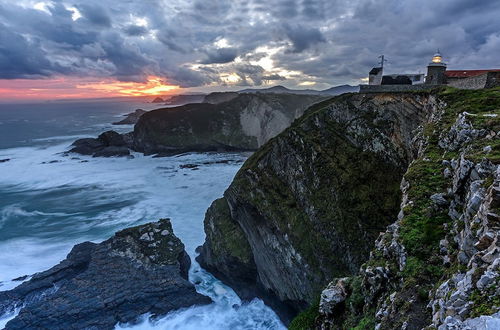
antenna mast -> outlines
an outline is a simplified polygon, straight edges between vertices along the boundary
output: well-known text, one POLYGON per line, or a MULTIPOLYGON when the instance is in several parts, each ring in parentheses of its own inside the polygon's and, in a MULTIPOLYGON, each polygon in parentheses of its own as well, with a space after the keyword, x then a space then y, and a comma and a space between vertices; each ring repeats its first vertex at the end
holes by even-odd
POLYGON ((380 67, 383 68, 384 66, 384 62, 388 62, 387 61, 384 56, 385 55, 379 55, 381 56, 377 57, 381 59, 379 65, 380 63, 380 67))

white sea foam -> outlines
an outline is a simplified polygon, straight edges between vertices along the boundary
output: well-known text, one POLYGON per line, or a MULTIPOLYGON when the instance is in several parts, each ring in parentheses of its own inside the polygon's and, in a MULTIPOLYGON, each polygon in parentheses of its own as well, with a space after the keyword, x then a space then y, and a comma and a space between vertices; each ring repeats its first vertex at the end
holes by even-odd
MULTIPOLYGON (((117 158, 96 158, 73 155, 64 156, 63 152, 68 149, 69 141, 57 145, 49 144, 42 147, 25 147, 0 150, 0 159, 8 158, 12 160, 0 164, 0 195, 16 197, 0 201, 0 218, 3 226, 0 238, 0 290, 9 289, 20 283, 10 281, 14 278, 48 269, 62 260, 74 244, 87 240, 98 242, 107 238, 114 232, 122 228, 167 217, 171 218, 175 234, 183 241, 190 256, 194 259, 196 247, 204 242, 203 220, 205 211, 213 200, 220 197, 229 184, 244 159, 243 155, 211 154, 191 154, 166 158, 153 158, 134 153, 135 159, 117 158), (193 163, 201 165, 197 170, 179 168, 182 164, 193 163), (202 164, 208 162, 228 159, 229 163, 202 164)), ((148 329, 279 329, 283 328, 275 313, 260 300, 242 303, 235 293, 193 262, 190 278, 197 286, 198 291, 211 297, 214 301, 212 305, 190 308, 172 313, 156 321, 150 321, 146 314, 142 323, 133 327, 148 329)), ((46 141, 57 141, 57 137, 46 141)))

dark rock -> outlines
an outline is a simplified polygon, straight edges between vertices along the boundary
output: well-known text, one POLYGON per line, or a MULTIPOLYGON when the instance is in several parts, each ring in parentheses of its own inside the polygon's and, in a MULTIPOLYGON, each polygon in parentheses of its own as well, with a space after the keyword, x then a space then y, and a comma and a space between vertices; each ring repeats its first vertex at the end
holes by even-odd
POLYGON ((73 144, 73 148, 68 152, 73 153, 78 153, 84 155, 91 155, 95 157, 102 157, 129 156, 130 152, 128 147, 131 143, 131 138, 130 134, 120 134, 114 131, 106 131, 98 136, 98 138, 88 138, 76 140, 73 144))
POLYGON ((102 149, 98 151, 93 154, 93 157, 113 157, 128 156, 130 155, 130 151, 127 147, 123 146, 110 146, 102 149))
POLYGON ((0 163, 2 163, 10 161, 10 159, 6 158, 8 159, 0 159, 0 163))
POLYGON ((97 139, 107 146, 125 146, 126 144, 124 139, 122 135, 114 131, 107 131, 99 135, 97 139))
POLYGON ((163 103, 165 102, 164 99, 161 98, 161 97, 157 97, 152 101, 150 102, 153 103, 163 103))
POLYGON ((197 293, 194 287, 187 279, 190 260, 181 241, 174 235, 169 219, 163 219, 157 222, 126 229, 116 233, 113 237, 99 244, 87 242, 76 245, 61 263, 46 271, 36 274, 28 281, 9 291, 0 292, 0 314, 17 307, 23 306, 18 316, 6 324, 6 329, 39 329, 43 328, 58 329, 113 329, 117 322, 134 322, 141 314, 163 315, 174 309, 210 303, 211 299, 197 293))
POLYGON ((105 147, 104 143, 100 140, 92 138, 85 138, 77 140, 72 144, 73 148, 68 152, 76 153, 84 155, 90 155, 95 154, 96 150, 100 150, 101 148, 105 147))
POLYGON ((112 125, 131 125, 136 124, 139 119, 143 114, 148 112, 142 109, 136 109, 135 111, 126 115, 125 114, 126 118, 120 121, 112 123, 114 124, 112 125))
POLYGON ((194 169, 199 167, 199 165, 195 164, 183 164, 179 166, 180 168, 185 169, 194 169))
POLYGON ((448 206, 449 204, 449 203, 445 197, 446 197, 445 194, 441 193, 437 193, 430 196, 431 201, 439 208, 443 208, 448 206))
POLYGON ((82 138, 84 139, 79 139, 74 142, 73 142, 72 146, 78 147, 83 146, 91 148, 99 148, 103 146, 104 146, 104 144, 101 140, 93 138, 82 138))
POLYGON ((18 277, 12 280, 13 281, 22 281, 26 280, 29 276, 30 275, 25 275, 18 277))

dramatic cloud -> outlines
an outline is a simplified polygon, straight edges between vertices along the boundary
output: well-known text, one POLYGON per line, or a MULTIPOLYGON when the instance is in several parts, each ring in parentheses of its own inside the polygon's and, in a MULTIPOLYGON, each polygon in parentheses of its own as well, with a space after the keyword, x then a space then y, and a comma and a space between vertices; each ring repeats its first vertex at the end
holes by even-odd
POLYGON ((200 63, 204 64, 221 63, 226 63, 233 62, 237 56, 238 53, 236 48, 220 48, 220 49, 216 49, 207 51, 207 59, 204 60, 200 63))
POLYGON ((131 24, 124 28, 124 32, 129 36, 142 36, 147 34, 148 32, 147 28, 143 26, 131 24))
POLYGON ((291 41, 293 45, 291 52, 299 53, 309 48, 315 44, 322 42, 326 42, 325 38, 320 31, 316 28, 310 28, 304 27, 300 25, 296 27, 286 27, 286 33, 288 37, 291 41))
POLYGON ((172 84, 187 87, 212 88, 220 86, 264 85, 279 82, 291 87, 310 85, 321 88, 344 83, 358 83, 377 62, 378 55, 385 54, 388 60, 386 69, 391 72, 423 72, 432 54, 439 48, 451 68, 500 68, 500 1, 496 0, 391 0, 385 1, 363 0, 196 0, 150 0, 146 1, 100 0, 0 0, 0 79, 36 79, 57 77, 114 79, 121 82, 146 82, 150 76, 161 77, 172 84))

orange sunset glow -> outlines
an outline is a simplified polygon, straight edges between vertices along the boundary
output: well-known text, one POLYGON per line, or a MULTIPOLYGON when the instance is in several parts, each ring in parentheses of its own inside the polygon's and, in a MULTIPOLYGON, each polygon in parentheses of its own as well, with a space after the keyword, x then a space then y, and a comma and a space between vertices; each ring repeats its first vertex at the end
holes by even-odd
POLYGON ((155 76, 149 76, 146 82, 124 82, 112 79, 81 78, 61 77, 35 80, 25 79, 0 80, 0 100, 5 100, 28 99, 35 100, 79 98, 125 97, 150 96, 165 96, 177 92, 180 88, 179 86, 170 84, 163 78, 155 76))

